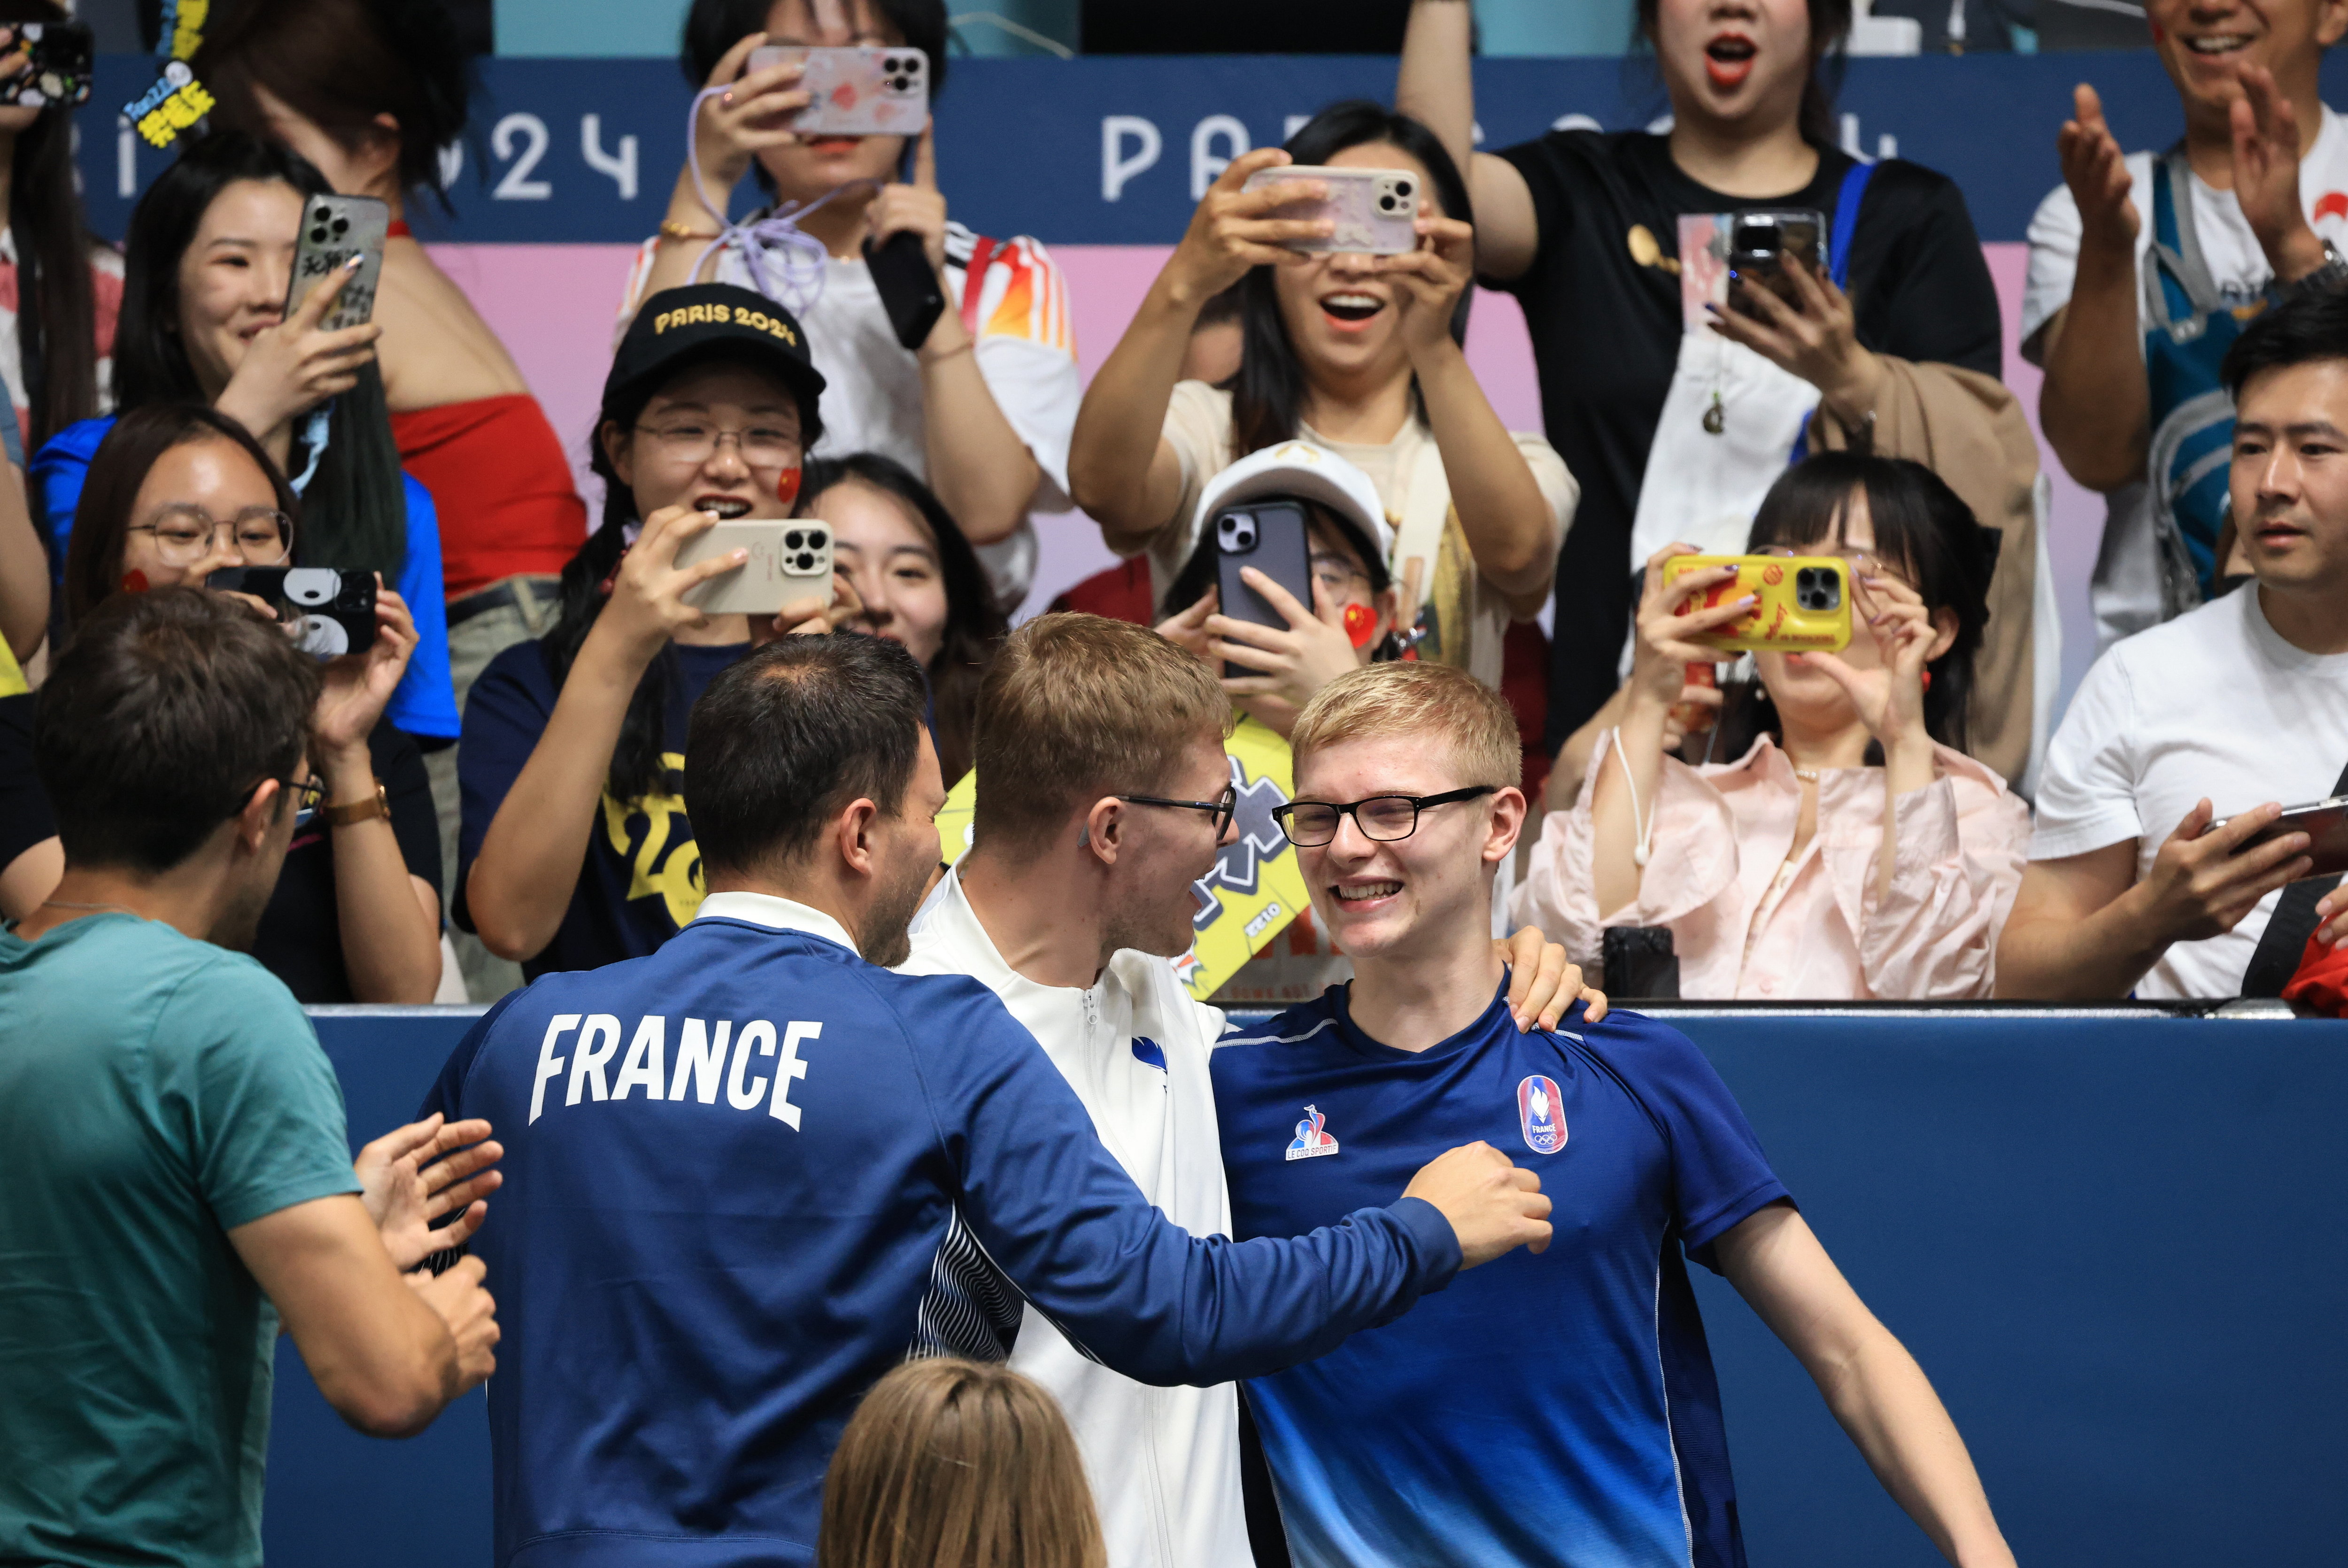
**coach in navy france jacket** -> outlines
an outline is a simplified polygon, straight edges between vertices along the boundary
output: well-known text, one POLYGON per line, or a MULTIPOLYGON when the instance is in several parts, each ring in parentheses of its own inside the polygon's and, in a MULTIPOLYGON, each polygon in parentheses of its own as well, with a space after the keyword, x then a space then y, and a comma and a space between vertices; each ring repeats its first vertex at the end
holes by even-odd
POLYGON ((505 1329, 489 1395, 499 1565, 804 1563, 811 1561, 825 1467, 858 1399, 909 1353, 1005 1356, 1027 1299, 1090 1355, 1142 1382, 1208 1384, 1262 1374, 1318 1356, 1447 1283, 1461 1261, 1457 1235, 1437 1208, 1409 1197, 1293 1240, 1194 1237, 1162 1218, 1101 1145, 1078 1099, 1032 1037, 983 986, 966 978, 900 976, 867 964, 831 916, 782 897, 736 891, 710 896, 697 918, 654 955, 589 972, 549 975, 483 1018, 448 1063, 427 1109, 491 1119, 506 1149, 498 1215, 472 1244, 485 1256, 505 1329))

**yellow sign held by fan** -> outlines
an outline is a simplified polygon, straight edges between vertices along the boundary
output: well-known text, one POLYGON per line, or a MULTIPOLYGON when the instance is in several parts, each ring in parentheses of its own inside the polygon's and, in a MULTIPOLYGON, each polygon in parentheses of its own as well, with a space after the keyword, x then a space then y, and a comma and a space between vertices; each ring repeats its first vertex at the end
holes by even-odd
MULTIPOLYGON (((1238 794, 1236 842, 1222 847, 1214 869, 1192 886, 1200 903, 1194 917, 1194 946, 1174 964, 1187 989, 1196 999, 1207 999, 1306 907, 1307 892, 1295 854, 1270 814, 1289 800, 1292 787, 1292 756, 1288 744, 1278 733, 1251 718, 1242 720, 1226 743, 1232 784, 1238 794)), ((973 771, 953 785, 937 818, 942 858, 956 864, 972 844, 977 778, 973 771)))

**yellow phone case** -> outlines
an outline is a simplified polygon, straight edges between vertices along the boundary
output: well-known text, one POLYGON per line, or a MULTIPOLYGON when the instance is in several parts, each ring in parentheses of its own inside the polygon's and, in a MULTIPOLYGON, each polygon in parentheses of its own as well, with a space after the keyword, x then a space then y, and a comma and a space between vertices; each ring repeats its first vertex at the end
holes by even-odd
POLYGON ((1838 651, 1852 640, 1851 594, 1848 563, 1838 556, 1799 557, 1690 555, 1673 558, 1664 563, 1663 579, 1667 585, 1689 572, 1734 564, 1738 576, 1706 591, 1700 604, 1688 604, 1690 610, 1723 604, 1748 593, 1756 600, 1746 616, 1695 640, 1707 645, 1735 651, 1838 651))

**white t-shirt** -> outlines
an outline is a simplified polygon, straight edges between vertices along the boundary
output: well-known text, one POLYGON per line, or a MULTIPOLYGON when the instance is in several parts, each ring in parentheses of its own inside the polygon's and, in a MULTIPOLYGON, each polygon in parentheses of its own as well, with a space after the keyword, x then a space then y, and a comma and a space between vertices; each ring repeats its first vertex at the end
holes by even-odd
MULTIPOLYGON (((949 874, 924 903, 901 973, 968 975, 994 990, 1077 1092, 1103 1143, 1150 1203, 1193 1235, 1230 1235, 1230 1212, 1208 1057, 1224 1025, 1221 1012, 1191 999, 1167 959, 1128 950, 1117 952, 1089 989, 1042 985, 1017 973, 1004 960, 962 890, 957 875, 949 874)), ((1112 1568, 1198 1568, 1250 1562, 1240 1469, 1236 1386, 1154 1388, 1092 1361, 1031 1306, 1025 1307, 1010 1363, 1050 1389, 1068 1418, 1090 1478, 1112 1568)))
MULTIPOLYGON (((2106 532, 2090 588, 2100 651, 2160 620, 2159 571, 2147 494, 2140 482, 2109 493, 2106 532)), ((2075 199, 2067 185, 2059 184, 2043 200, 2028 229, 2030 249, 2021 323, 2021 338, 2034 361, 2039 355, 2034 339, 2068 302, 2074 286, 2082 227, 2075 199)), ((2212 281, 2229 304, 2257 302, 2272 280, 2272 272, 2231 190, 2217 190, 2195 176, 2189 180, 2195 232, 2212 281)), ((2317 138, 2300 166, 2300 197, 2316 233, 2348 253, 2348 122, 2326 106, 2317 138)), ((2147 150, 2126 159, 2137 220, 2139 350, 2144 325, 2143 287, 2154 241, 2153 189, 2155 154, 2147 150)))
MULTIPOLYGON (((973 350, 982 376, 999 408, 1043 471, 1031 510, 1067 512, 1066 463, 1073 425, 1082 396, 1065 278, 1038 241, 1026 238, 986 241, 959 224, 947 225, 948 311, 963 308, 969 266, 979 245, 990 246, 976 306, 973 350)), ((920 475, 926 475, 925 425, 919 366, 913 354, 900 344, 864 261, 829 257, 821 295, 802 321, 814 364, 828 383, 819 401, 825 431, 811 454, 821 457, 877 451, 920 475)), ((1033 523, 1024 518, 1012 537, 977 550, 1002 602, 1009 610, 1025 599, 1035 574, 1038 547, 1033 523)), ((624 297, 621 331, 639 303, 660 240, 643 245, 624 297)), ((755 287, 740 250, 730 244, 719 252, 716 281, 747 288, 755 287)))
MULTIPOLYGON (((2048 750, 2039 784, 2032 860, 2061 859, 2135 837, 2140 880, 2161 845, 2199 798, 2208 797, 2220 818, 2272 801, 2289 806, 2324 799, 2348 764, 2348 654, 2312 656, 2288 644, 2268 623, 2254 583, 2117 644, 2102 655, 2085 677, 2048 750)), ((2226 936, 2173 945, 2136 989, 2145 998, 2234 997, 2279 896, 2272 894, 2226 936)))

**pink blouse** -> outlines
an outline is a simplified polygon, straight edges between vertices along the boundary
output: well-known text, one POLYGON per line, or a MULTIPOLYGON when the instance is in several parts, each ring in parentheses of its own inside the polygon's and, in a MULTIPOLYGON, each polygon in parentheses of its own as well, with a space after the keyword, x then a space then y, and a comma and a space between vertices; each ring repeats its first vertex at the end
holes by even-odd
POLYGON ((1790 762, 1766 734, 1737 763, 1694 767, 1665 758, 1652 827, 1651 854, 1634 905, 1601 915, 1595 905, 1592 794, 1601 768, 1614 766, 1612 734, 1601 738, 1573 810, 1549 815, 1509 907, 1512 922, 1537 924, 1585 968, 1593 964, 1608 925, 1668 926, 1673 931, 1685 998, 1781 1000, 1984 999, 1992 993, 1995 944, 2023 875, 2030 830, 2029 809, 1990 768, 1948 747, 1935 746, 1938 778, 1897 800, 1897 853, 1887 897, 1878 897, 1885 793, 1879 768, 1826 769, 1818 782, 1818 825, 1810 843, 1789 863, 1802 793, 1790 762))

